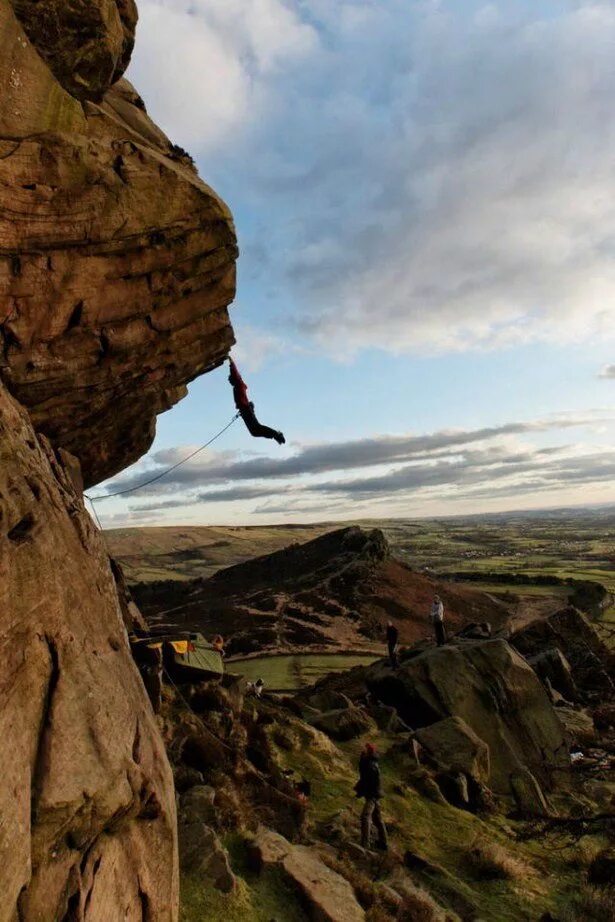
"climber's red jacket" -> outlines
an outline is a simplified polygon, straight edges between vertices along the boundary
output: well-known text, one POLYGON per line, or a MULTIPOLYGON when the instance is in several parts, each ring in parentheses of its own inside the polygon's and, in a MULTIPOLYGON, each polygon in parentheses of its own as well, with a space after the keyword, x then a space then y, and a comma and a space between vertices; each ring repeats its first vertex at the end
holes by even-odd
POLYGON ((232 385, 235 404, 238 410, 249 409, 250 405, 247 392, 247 386, 243 380, 233 360, 229 358, 230 368, 229 380, 232 385))

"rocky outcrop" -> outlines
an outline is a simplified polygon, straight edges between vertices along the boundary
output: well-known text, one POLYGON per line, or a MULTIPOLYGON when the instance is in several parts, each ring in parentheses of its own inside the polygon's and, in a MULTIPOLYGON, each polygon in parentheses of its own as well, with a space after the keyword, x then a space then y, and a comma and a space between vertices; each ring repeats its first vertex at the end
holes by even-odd
POLYGON ((570 605, 556 612, 543 621, 534 621, 511 636, 511 643, 534 667, 542 678, 549 678, 556 689, 573 700, 601 703, 612 699, 615 692, 615 655, 607 648, 586 616, 570 605), (547 654, 553 664, 558 652, 566 665, 569 675, 567 684, 560 664, 555 673, 545 672, 545 658, 547 654), (557 675, 565 684, 561 689, 557 682, 557 675))
POLYGON ((146 115, 143 102, 127 81, 114 82, 127 62, 135 20, 132 0, 65 3, 0 0, 0 79, 4 92, 0 112, 0 374, 12 393, 28 409, 36 429, 80 459, 86 486, 108 477, 139 458, 153 441, 156 416, 186 394, 186 382, 221 363, 234 341, 226 308, 234 296, 236 245, 233 223, 227 207, 199 177, 188 155, 174 146, 146 115))
POLYGON ((129 61, 137 15, 133 0, 0 0, 0 401, 0 642, 4 656, 0 691, 0 761, 4 770, 0 799, 0 922, 76 922, 80 920, 176 920, 178 899, 176 824, 172 777, 156 721, 130 654, 126 632, 140 617, 83 506, 82 490, 134 462, 153 441, 156 415, 186 394, 186 382, 223 361, 233 340, 226 309, 234 294, 235 233, 228 208, 199 178, 191 160, 151 122, 137 93, 121 76, 129 61))
POLYGON ((0 794, 0 921, 45 922, 67 919, 142 919, 146 906, 149 918, 171 922, 176 916, 175 808, 170 770, 147 696, 130 655, 114 579, 101 541, 66 470, 47 440, 36 436, 25 413, 0 385, 0 634, 3 667, 0 694, 0 760, 4 769, 0 794))
POLYGON ((180 582, 173 580, 132 586, 138 604, 152 621, 159 617, 197 630, 206 622, 207 631, 229 636, 228 654, 296 649, 382 650, 386 623, 391 617, 398 626, 401 643, 413 642, 431 635, 428 615, 435 591, 444 599, 449 624, 454 628, 481 617, 502 624, 507 618, 507 608, 484 593, 457 584, 438 581, 411 569, 393 556, 381 530, 349 527, 332 531, 302 544, 293 544, 285 549, 222 569, 211 578, 180 582))
POLYGON ((22 23, 30 41, 47 64, 59 83, 76 99, 99 99, 114 81, 120 78, 130 60, 137 20, 137 11, 134 0, 75 0, 68 4, 62 0, 10 0, 15 12, 22 23))
POLYGON ((366 670, 366 682, 373 695, 386 704, 394 706, 407 724, 416 728, 427 727, 450 717, 459 717, 488 746, 490 758, 489 785, 497 792, 510 794, 510 776, 526 767, 535 772, 539 780, 549 783, 551 770, 568 766, 569 762, 563 730, 546 692, 532 670, 518 653, 502 639, 431 649, 407 659, 396 672, 383 662, 366 670))

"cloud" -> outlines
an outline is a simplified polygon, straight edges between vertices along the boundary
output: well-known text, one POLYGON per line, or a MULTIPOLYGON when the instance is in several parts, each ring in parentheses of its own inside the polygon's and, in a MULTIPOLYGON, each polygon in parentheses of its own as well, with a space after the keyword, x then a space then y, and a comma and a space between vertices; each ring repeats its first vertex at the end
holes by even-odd
MULTIPOLYGON (((139 501, 145 493, 136 493, 129 512, 142 517, 181 507, 193 509, 236 503, 257 504, 243 507, 245 514, 294 516, 304 514, 325 519, 382 511, 384 515, 411 502, 415 508, 436 503, 441 511, 466 501, 558 493, 573 488, 580 497, 585 490, 607 490, 615 481, 615 449, 607 445, 543 444, 544 436, 552 430, 559 432, 604 420, 603 414, 589 412, 585 418, 566 413, 557 418, 509 423, 494 427, 398 437, 386 436, 370 439, 300 447, 294 456, 280 461, 265 457, 234 461, 230 451, 199 464, 194 462, 172 473, 166 487, 156 484, 150 492, 163 494, 145 503, 139 501), (353 470, 360 472, 358 476, 347 476, 353 470), (175 494, 166 500, 164 493, 175 494)), ((175 450, 157 455, 159 461, 172 461, 176 456, 175 450)))
POLYGON ((601 370, 598 375, 599 378, 611 379, 615 379, 615 364, 606 364, 601 370))
MULTIPOLYGON (((499 438, 589 426, 614 418, 606 414, 590 412, 582 415, 562 414, 539 420, 506 423, 498 426, 467 430, 445 430, 423 435, 383 436, 333 443, 319 443, 302 447, 293 455, 282 460, 261 456, 238 461, 233 452, 203 454, 173 471, 157 483, 144 487, 139 495, 152 494, 246 480, 278 479, 321 475, 326 473, 399 463, 437 457, 439 453, 449 454, 467 446, 499 438)), ((104 486, 109 492, 131 490, 185 458, 194 450, 194 446, 184 446, 155 453, 152 459, 156 466, 122 475, 104 486)))
POLYGON ((199 154, 203 174, 240 206, 244 277, 254 279, 276 322, 338 356, 375 346, 393 352, 451 352, 539 341, 571 341, 612 334, 615 327, 615 216, 613 212, 615 136, 611 115, 615 79, 611 56, 615 37, 615 7, 607 2, 513 4, 508 0, 454 4, 400 0, 286 0, 143 0, 135 61, 131 72, 155 115, 178 141, 199 154))
POLYGON ((141 0, 138 37, 129 75, 144 94, 149 111, 175 141, 200 154, 220 149, 251 119, 261 116, 265 100, 261 85, 269 79, 273 80, 286 59, 300 57, 309 50, 314 40, 313 29, 280 0, 141 0))

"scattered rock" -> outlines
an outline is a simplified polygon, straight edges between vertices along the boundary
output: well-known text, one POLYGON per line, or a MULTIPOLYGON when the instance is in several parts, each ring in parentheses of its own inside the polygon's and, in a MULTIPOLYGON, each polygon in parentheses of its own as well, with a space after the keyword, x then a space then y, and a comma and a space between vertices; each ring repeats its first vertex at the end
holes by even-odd
MULTIPOLYGON (((503 640, 496 639, 428 649, 403 662, 394 674, 380 663, 366 669, 366 683, 380 700, 395 707, 403 720, 411 726, 426 728, 450 717, 460 718, 480 740, 487 744, 490 758, 489 785, 497 793, 510 794, 509 775, 527 765, 538 777, 547 779, 551 770, 570 766, 562 726, 544 688, 522 656, 503 640)), ((484 766, 484 757, 478 763, 484 766)))
POLYGON ((204 778, 202 773, 195 769, 182 764, 173 766, 173 772, 176 791, 182 794, 195 786, 204 784, 204 778))
POLYGON ((380 730, 391 733, 399 733, 410 732, 411 728, 402 721, 394 707, 383 705, 371 705, 367 707, 367 712, 377 725, 380 730))
POLYGON ((559 649, 570 666, 572 678, 580 696, 589 701, 602 701, 611 699, 615 691, 615 687, 611 673, 613 669, 613 654, 609 651, 588 619, 580 611, 570 605, 544 620, 534 622, 512 635, 511 642, 525 657, 534 657, 548 650, 559 649))
POLYGON ((488 622, 471 622, 455 635, 455 638, 468 639, 489 639, 492 635, 492 625, 488 622))
POLYGON ((314 851, 308 846, 290 844, 282 835, 260 826, 255 836, 249 845, 249 853, 252 866, 260 872, 271 866, 279 867, 287 878, 300 893, 307 906, 310 916, 317 922, 363 922, 365 913, 358 903, 352 887, 341 875, 327 867, 314 851))
POLYGON ((330 689, 325 688, 312 693, 304 699, 306 704, 310 707, 322 713, 337 710, 346 709, 352 706, 350 699, 343 693, 330 689))
POLYGON ((191 822, 198 820, 208 825, 215 825, 216 813, 214 805, 214 801, 216 797, 216 790, 212 787, 208 785, 199 785, 192 788, 181 796, 180 803, 180 808, 182 819, 191 822))
POLYGON ((510 786, 519 812, 522 816, 533 817, 546 817, 552 815, 550 808, 538 782, 530 770, 526 768, 510 776, 510 786))
POLYGON ((180 865, 183 870, 196 873, 212 881, 215 887, 225 893, 232 892, 237 882, 231 869, 228 855, 213 829, 199 820, 180 822, 178 830, 180 865))
POLYGON ((467 776, 461 772, 441 772, 436 775, 436 782, 446 800, 452 805, 460 809, 469 809, 470 805, 470 799, 467 776))
POLYGON ((565 729, 570 744, 575 744, 586 745, 594 743, 597 735, 592 717, 587 710, 581 709, 575 709, 571 707, 562 706, 557 708, 557 714, 565 729))
POLYGON ((447 915, 444 909, 436 903, 432 896, 425 890, 419 887, 406 875, 399 871, 387 880, 387 885, 400 899, 399 918, 408 922, 446 922, 447 915))
POLYGON ((320 730, 335 740, 341 742, 350 740, 367 733, 375 733, 377 728, 375 723, 369 716, 365 710, 357 707, 351 707, 321 714, 317 717, 313 717, 310 722, 315 728, 320 730))
POLYGON ((534 655, 525 657, 543 683, 556 690, 566 700, 570 702, 576 701, 578 697, 578 692, 573 679, 570 665, 561 650, 556 647, 534 655))

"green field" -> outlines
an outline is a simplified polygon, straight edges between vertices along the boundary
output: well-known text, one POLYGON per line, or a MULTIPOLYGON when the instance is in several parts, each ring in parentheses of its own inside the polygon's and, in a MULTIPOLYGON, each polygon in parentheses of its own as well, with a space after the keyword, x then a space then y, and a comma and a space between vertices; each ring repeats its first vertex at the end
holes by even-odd
POLYGON ((348 654, 298 654, 294 655, 278 655, 230 661, 226 665, 227 672, 241 674, 251 681, 262 677, 266 690, 285 691, 295 690, 312 684, 318 679, 329 673, 342 671, 358 665, 367 665, 377 658, 372 655, 348 654))

